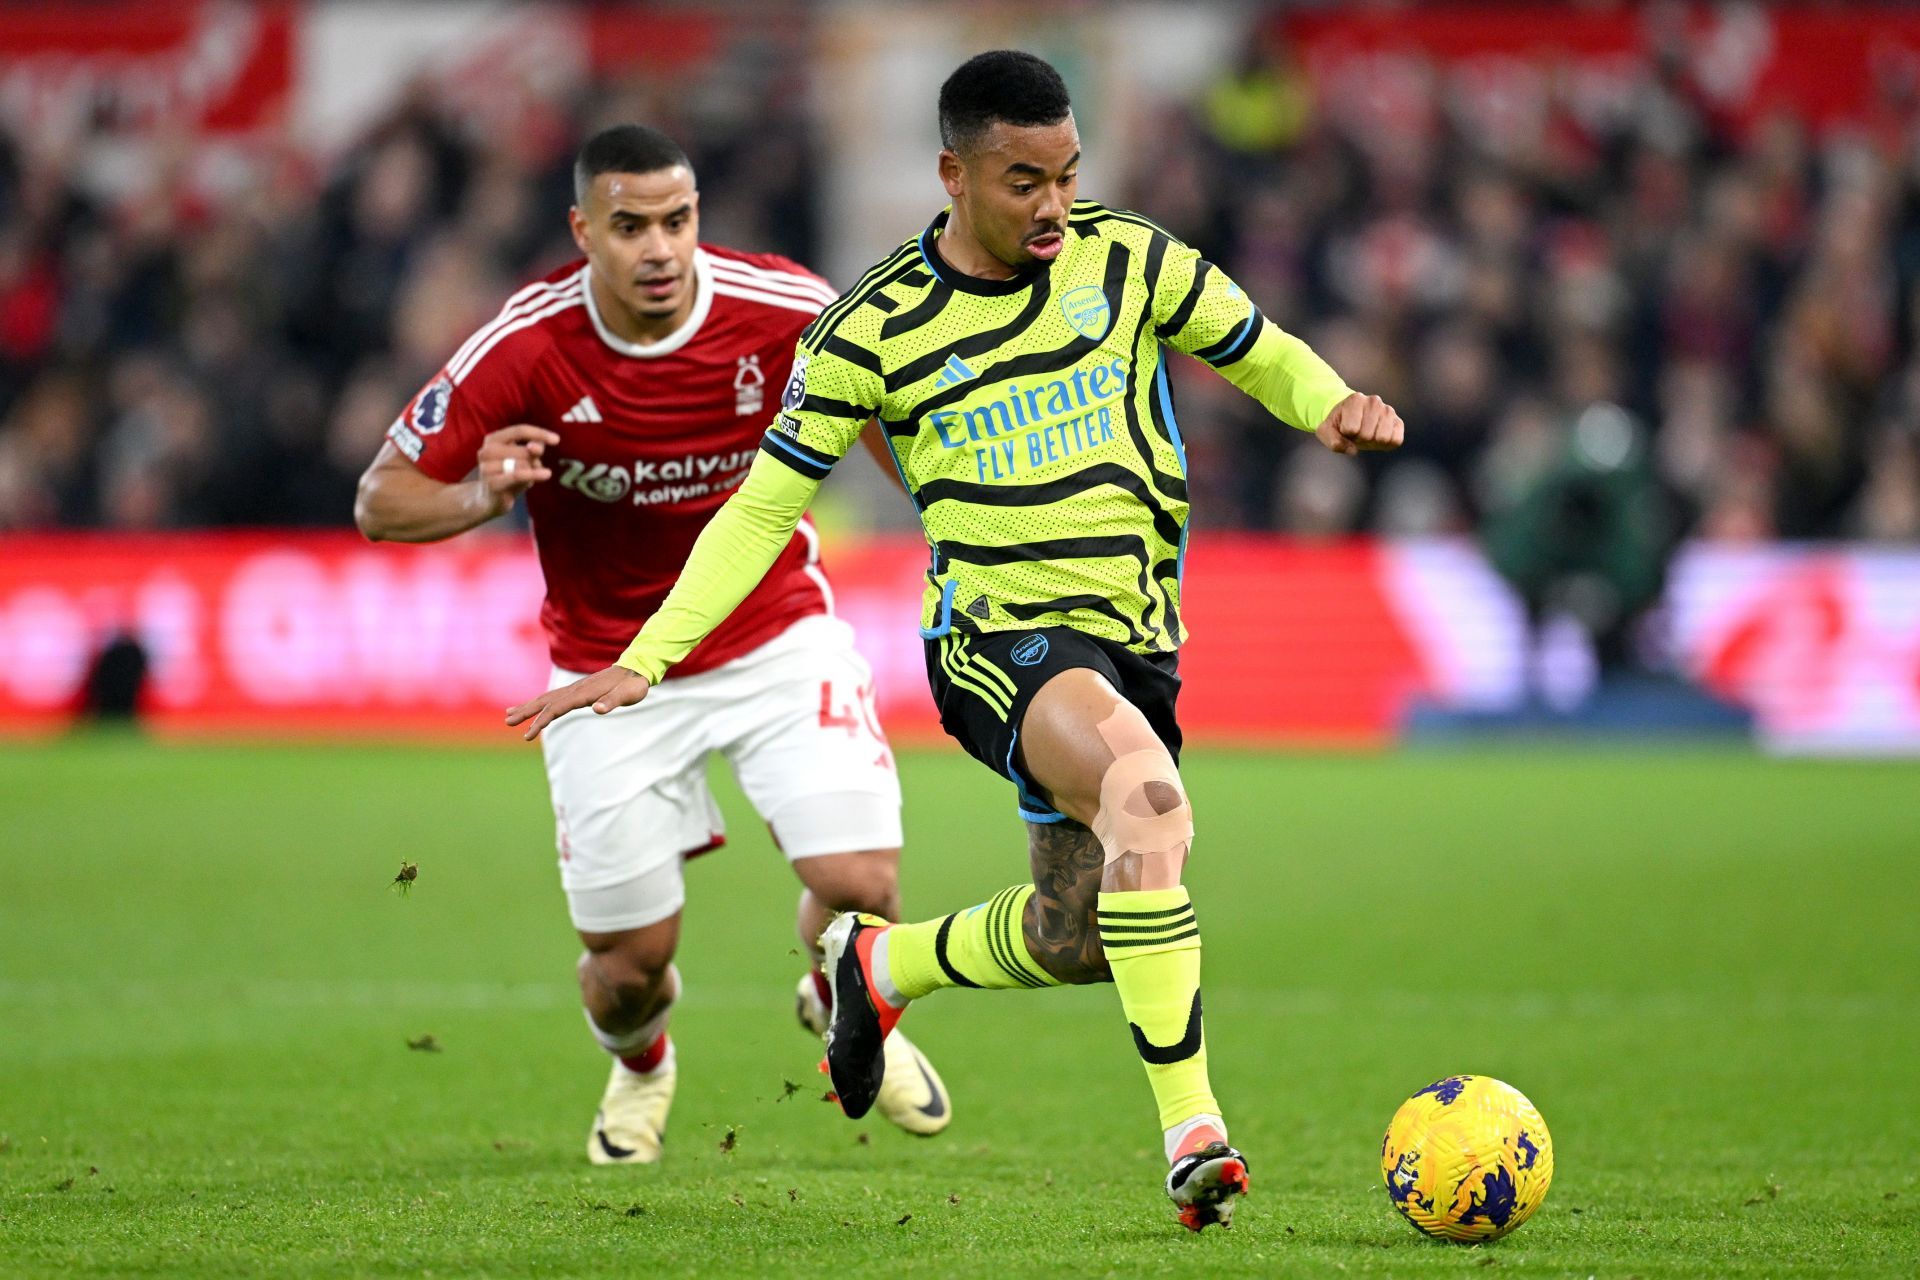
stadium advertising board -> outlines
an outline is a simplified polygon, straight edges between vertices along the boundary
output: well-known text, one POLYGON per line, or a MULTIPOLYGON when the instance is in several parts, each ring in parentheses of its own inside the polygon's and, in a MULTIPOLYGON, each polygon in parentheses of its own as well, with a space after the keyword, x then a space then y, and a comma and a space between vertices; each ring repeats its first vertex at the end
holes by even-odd
POLYGON ((1375 127, 1424 129, 1436 98, 1426 90, 1437 75, 1446 101, 1494 138, 1540 130, 1555 96, 1577 112, 1604 113, 1628 109, 1648 88, 1650 52, 1673 52, 1685 71, 1686 87, 1718 119, 1749 126, 1786 107, 1814 124, 1871 123, 1882 114, 1902 120, 1904 93, 1920 66, 1920 13, 1899 5, 1790 6, 1705 4, 1590 6, 1533 3, 1502 5, 1451 2, 1414 6, 1333 8, 1285 14, 1275 25, 1312 77, 1328 110, 1360 114, 1375 127))
POLYGON ((0 110, 34 137, 85 126, 100 112, 142 127, 183 125, 213 133, 244 132, 280 122, 294 79, 296 25, 302 11, 291 3, 220 3, 215 0, 167 4, 120 0, 0 5, 0 110))
MULTIPOLYGON (((65 725, 80 701, 92 657, 117 632, 137 636, 151 660, 145 712, 166 733, 438 735, 504 739, 500 710, 544 685, 549 668, 536 614, 542 586, 530 549, 515 537, 474 537, 428 548, 370 547, 348 534, 7 537, 0 555, 0 731, 39 732, 65 725)), ((1195 635, 1183 658, 1182 719, 1195 741, 1383 743, 1392 741, 1415 704, 1491 713, 1514 707, 1527 697, 1530 647, 1519 605, 1471 545, 1456 542, 1311 544, 1224 535, 1203 541, 1190 559, 1186 610, 1195 635)), ((1664 610, 1680 664, 1715 692, 1752 709, 1764 744, 1780 751, 1920 751, 1920 553, 1861 548, 1690 547, 1675 565, 1664 610)), ((883 537, 829 548, 838 611, 853 622, 875 671, 880 711, 891 733, 908 741, 938 737, 914 625, 925 549, 915 540, 883 537)))

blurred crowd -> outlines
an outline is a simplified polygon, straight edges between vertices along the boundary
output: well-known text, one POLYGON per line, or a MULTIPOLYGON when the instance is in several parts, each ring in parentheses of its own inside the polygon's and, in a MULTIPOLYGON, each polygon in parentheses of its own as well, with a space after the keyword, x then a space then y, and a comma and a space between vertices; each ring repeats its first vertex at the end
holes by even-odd
POLYGON ((423 82, 336 162, 323 167, 284 138, 257 144, 235 163, 245 177, 209 198, 206 150, 188 137, 134 153, 111 118, 54 150, 0 131, 0 530, 61 527, 156 528, 351 524, 354 485, 399 409, 462 341, 524 281, 578 256, 567 231, 572 152, 585 133, 621 119, 654 121, 682 141, 699 171, 707 236, 809 259, 818 246, 805 175, 811 141, 796 127, 798 82, 749 50, 706 71, 700 83, 603 84, 558 102, 529 91, 477 113, 454 92, 423 82))
MULTIPOLYGON (((1180 381, 1195 488, 1248 526, 1313 533, 1365 529, 1407 535, 1480 529, 1512 512, 1553 477, 1585 472, 1627 497, 1617 528, 1652 522, 1653 545, 1680 538, 1920 539, 1920 85, 1896 78, 1881 86, 1875 118, 1818 137, 1789 114, 1739 121, 1718 117, 1678 54, 1648 56, 1630 93, 1576 110, 1562 83, 1533 110, 1472 102, 1428 68, 1316 103, 1285 44, 1269 39, 1221 76, 1199 102, 1168 107, 1131 199, 1179 235, 1209 249, 1276 321, 1309 339, 1355 386, 1387 397, 1410 426, 1404 451, 1359 463, 1298 445, 1217 380, 1188 372, 1180 381)), ((1604 527, 1576 512, 1563 531, 1604 527)))
MULTIPOLYGON (((1632 475, 1662 536, 1920 539, 1920 95, 1891 84, 1880 119, 1819 137, 1784 114, 1755 123, 1718 119, 1678 61, 1649 56, 1639 90, 1600 112, 1563 102, 1492 129, 1426 77, 1399 87, 1390 112, 1315 102, 1284 44, 1267 40, 1192 101, 1163 104, 1124 189, 1085 192, 1147 213, 1224 264, 1276 321, 1311 340, 1355 386, 1387 396, 1411 426, 1402 454, 1356 462, 1303 446, 1218 379, 1184 369, 1178 386, 1197 505, 1207 526, 1422 534, 1482 529, 1556 472, 1632 475)), ((730 60, 697 86, 603 85, 573 101, 527 101, 482 123, 425 85, 345 153, 324 165, 286 141, 256 149, 225 197, 207 199, 189 138, 163 145, 133 182, 113 119, 54 149, 0 133, 0 529, 347 523, 353 484, 399 406, 518 282, 574 255, 565 233, 570 151, 584 131, 618 118, 648 119, 683 138, 700 171, 707 237, 818 262, 822 245, 799 71, 730 60)))

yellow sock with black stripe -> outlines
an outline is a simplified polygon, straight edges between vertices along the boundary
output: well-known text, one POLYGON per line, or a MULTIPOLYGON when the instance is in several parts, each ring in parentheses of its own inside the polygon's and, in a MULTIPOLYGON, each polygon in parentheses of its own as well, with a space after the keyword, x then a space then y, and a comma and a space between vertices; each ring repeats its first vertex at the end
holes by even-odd
POLYGON ((1100 892, 1097 911, 1102 945, 1158 1106, 1162 1130, 1170 1129, 1199 1114, 1220 1114, 1208 1080, 1200 990, 1200 935, 1187 890, 1177 886, 1166 890, 1100 892))
POLYGON ((891 926, 884 935, 887 969, 894 986, 904 999, 915 999, 947 986, 1001 989, 1044 987, 1062 985, 1038 965, 1025 946, 1022 923, 1025 907, 1035 890, 1032 884, 1007 888, 985 903, 962 912, 921 923, 891 926))

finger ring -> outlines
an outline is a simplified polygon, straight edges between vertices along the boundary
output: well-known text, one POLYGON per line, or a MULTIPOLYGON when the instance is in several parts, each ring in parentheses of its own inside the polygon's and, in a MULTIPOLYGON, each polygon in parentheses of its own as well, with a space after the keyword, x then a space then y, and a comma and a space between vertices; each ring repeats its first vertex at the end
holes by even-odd
POLYGON ((514 473, 517 459, 509 457, 502 462, 502 474, 506 476, 510 476, 514 473))

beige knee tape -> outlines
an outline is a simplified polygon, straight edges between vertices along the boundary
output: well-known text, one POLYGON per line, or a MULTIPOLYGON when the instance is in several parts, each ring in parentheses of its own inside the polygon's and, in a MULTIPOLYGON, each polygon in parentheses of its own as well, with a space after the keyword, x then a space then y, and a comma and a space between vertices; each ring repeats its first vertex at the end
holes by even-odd
POLYGON ((1109 863, 1128 853, 1147 855, 1184 853, 1193 836, 1192 813, 1173 762, 1162 746, 1118 756, 1102 779, 1100 804, 1092 827, 1109 863), (1164 812, 1157 811, 1154 783, 1169 790, 1176 803, 1164 812))
POLYGON ((1172 758, 1137 709, 1122 703, 1096 728, 1115 758, 1102 779, 1099 808, 1092 826, 1109 864, 1126 854, 1184 856, 1193 837, 1192 812, 1172 758), (1171 789, 1176 805, 1160 813, 1148 786, 1154 782, 1171 789))

